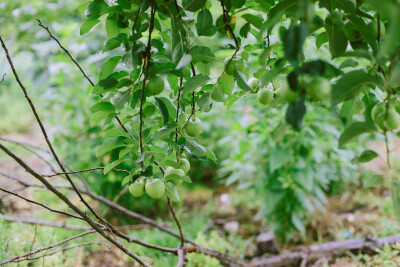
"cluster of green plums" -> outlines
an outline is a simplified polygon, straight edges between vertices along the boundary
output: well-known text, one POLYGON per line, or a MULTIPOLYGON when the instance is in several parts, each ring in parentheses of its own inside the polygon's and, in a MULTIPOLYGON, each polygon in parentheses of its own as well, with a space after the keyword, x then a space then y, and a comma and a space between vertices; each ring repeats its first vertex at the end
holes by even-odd
MULTIPOLYGON (((312 77, 304 78, 300 79, 300 90, 294 91, 290 89, 286 81, 282 84, 280 88, 275 91, 274 90, 271 84, 264 88, 259 89, 257 92, 257 100, 260 104, 264 105, 268 105, 272 103, 275 98, 279 103, 291 103, 300 96, 302 89, 313 101, 329 101, 331 96, 331 87, 329 81, 322 77, 316 76, 312 77)), ((249 83, 250 87, 255 90, 259 87, 258 79, 254 78, 250 78, 249 83)))
MULTIPOLYGON (((158 95, 164 91, 165 87, 164 80, 159 76, 152 76, 147 82, 145 89, 149 94, 154 95, 152 96, 158 95)), ((184 129, 187 135, 191 137, 195 137, 201 134, 202 130, 202 124, 200 120, 200 119, 193 117, 186 123, 184 129)))
POLYGON ((164 179, 140 177, 133 183, 129 185, 129 190, 131 194, 135 197, 139 197, 143 196, 145 192, 153 199, 157 199, 161 198, 164 194, 166 189, 165 182, 168 177, 172 177, 170 181, 176 185, 178 185, 183 181, 178 178, 185 176, 190 169, 190 164, 188 160, 184 158, 181 158, 178 163, 181 168, 176 168, 168 166, 164 172, 164 179))

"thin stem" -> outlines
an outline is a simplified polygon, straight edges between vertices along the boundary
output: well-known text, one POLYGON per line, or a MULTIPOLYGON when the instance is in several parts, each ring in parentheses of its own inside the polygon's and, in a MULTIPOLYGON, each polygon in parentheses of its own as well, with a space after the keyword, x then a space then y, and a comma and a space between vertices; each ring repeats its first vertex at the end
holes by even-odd
POLYGON ((70 201, 68 197, 65 196, 55 188, 43 177, 38 174, 23 161, 17 156, 5 147, 0 143, 0 149, 4 151, 7 155, 14 159, 18 164, 42 183, 52 192, 60 199, 65 203, 73 210, 82 217, 83 217, 86 222, 105 238, 126 254, 135 260, 143 266, 150 267, 150 266, 134 253, 127 249, 124 245, 114 238, 108 234, 89 217, 81 210, 70 201))
MULTIPOLYGON (((92 171, 95 170, 103 169, 106 167, 96 167, 88 169, 87 169, 75 171, 67 172, 60 172, 53 174, 43 175, 41 176, 48 177, 52 177, 60 175, 73 174, 81 173, 86 172, 92 171)), ((122 172, 127 173, 129 174, 130 172, 126 170, 122 169, 119 169, 113 168, 111 169, 117 172, 122 172)))
POLYGON ((184 247, 185 239, 182 229, 182 228, 178 219, 173 208, 172 202, 171 201, 169 197, 167 197, 167 200, 169 208, 174 219, 176 223, 179 230, 181 241, 181 247, 184 247))

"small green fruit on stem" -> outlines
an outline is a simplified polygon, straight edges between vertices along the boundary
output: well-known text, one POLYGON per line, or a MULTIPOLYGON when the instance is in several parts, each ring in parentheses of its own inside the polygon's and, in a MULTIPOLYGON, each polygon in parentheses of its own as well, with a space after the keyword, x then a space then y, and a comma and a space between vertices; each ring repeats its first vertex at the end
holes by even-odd
POLYGON ((146 192, 151 198, 156 199, 160 198, 164 195, 165 191, 165 186, 164 181, 163 181, 160 179, 154 179, 152 180, 147 182, 145 186, 145 190, 146 192))
POLYGON ((191 137, 195 137, 201 134, 202 130, 202 125, 201 121, 197 118, 191 118, 187 123, 185 127, 185 131, 187 135, 191 137))
POLYGON ((165 88, 164 80, 160 77, 158 76, 154 76, 147 81, 146 88, 146 92, 147 92, 152 95, 157 95, 163 92, 165 88))
POLYGON ((140 197, 144 194, 145 188, 145 184, 144 179, 140 178, 135 181, 135 182, 130 185, 129 186, 129 190, 131 194, 135 197, 140 197))

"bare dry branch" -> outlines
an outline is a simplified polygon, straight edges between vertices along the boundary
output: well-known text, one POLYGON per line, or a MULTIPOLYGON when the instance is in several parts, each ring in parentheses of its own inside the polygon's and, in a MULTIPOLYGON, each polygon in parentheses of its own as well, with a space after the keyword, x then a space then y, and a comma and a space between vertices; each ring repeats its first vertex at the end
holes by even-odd
MULTIPOLYGON (((75 174, 80 173, 87 172, 95 170, 103 169, 106 167, 93 167, 95 168, 91 168, 82 170, 67 172, 61 172, 53 174, 45 175, 42 176, 46 177, 52 177, 62 175, 71 174, 75 174)), ((124 172, 129 174, 130 172, 126 170, 122 169, 119 169, 113 168, 111 169, 117 172, 124 172)))

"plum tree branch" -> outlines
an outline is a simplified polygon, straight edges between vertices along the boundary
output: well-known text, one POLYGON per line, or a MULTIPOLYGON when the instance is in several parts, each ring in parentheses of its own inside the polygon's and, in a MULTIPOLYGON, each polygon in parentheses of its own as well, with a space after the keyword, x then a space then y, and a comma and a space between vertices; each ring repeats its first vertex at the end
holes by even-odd
POLYGON ((150 266, 145 262, 138 256, 134 253, 127 249, 124 245, 114 238, 108 234, 89 217, 81 210, 76 206, 65 196, 61 193, 48 182, 45 178, 41 176, 32 169, 23 161, 17 156, 1 144, 0 145, 0 149, 4 151, 7 155, 14 159, 18 164, 42 183, 52 192, 78 214, 92 227, 106 239, 109 241, 122 251, 129 256, 134 259, 143 266, 148 267, 150 266))

